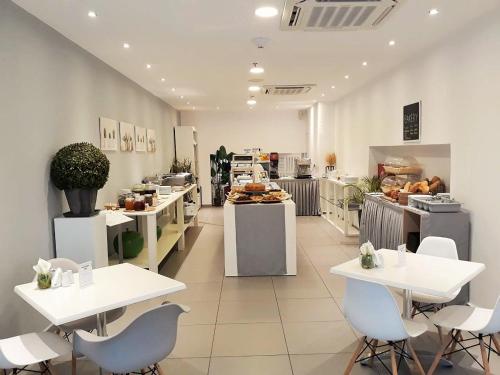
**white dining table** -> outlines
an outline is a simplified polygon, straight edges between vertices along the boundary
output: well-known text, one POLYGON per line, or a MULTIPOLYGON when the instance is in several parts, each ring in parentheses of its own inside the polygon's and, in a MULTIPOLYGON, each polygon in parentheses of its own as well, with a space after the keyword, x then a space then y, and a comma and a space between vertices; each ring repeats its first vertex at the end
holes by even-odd
MULTIPOLYGON (((451 259, 408 252, 404 255, 406 259, 404 266, 399 265, 398 252, 394 250, 382 249, 376 252, 383 257, 383 266, 371 269, 363 269, 358 258, 330 268, 330 273, 350 278, 376 283, 404 290, 402 316, 406 319, 412 320, 412 292, 416 292, 445 297, 451 297, 455 291, 471 281, 485 269, 485 265, 481 263, 451 259)), ((434 358, 434 354, 419 351, 419 357, 425 357, 434 358)), ((443 358, 440 365, 449 367, 454 366, 451 362, 443 358)))
POLYGON ((381 284, 404 290, 404 297, 403 316, 411 320, 412 292, 422 293, 449 298, 458 289, 465 285, 482 272, 485 268, 485 264, 468 261, 456 260, 408 252, 406 254, 406 261, 404 266, 399 266, 397 250, 382 249, 377 252, 383 257, 384 266, 371 269, 362 269, 358 258, 330 268, 330 272, 337 275, 381 284))
POLYGON ((74 274, 75 282, 67 287, 52 288, 43 290, 39 289, 36 281, 16 286, 13 291, 53 324, 57 326, 91 316, 97 317, 99 335, 105 334, 105 312, 176 292, 187 288, 185 284, 175 280, 127 263, 123 263, 114 266, 104 267, 92 270, 93 276, 93 283, 85 287, 80 288, 78 274, 74 274))

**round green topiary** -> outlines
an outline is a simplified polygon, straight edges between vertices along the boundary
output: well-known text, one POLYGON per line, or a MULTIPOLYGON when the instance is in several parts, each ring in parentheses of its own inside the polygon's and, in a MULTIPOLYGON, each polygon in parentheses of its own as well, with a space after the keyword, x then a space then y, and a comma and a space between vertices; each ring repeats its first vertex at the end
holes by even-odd
POLYGON ((62 190, 73 189, 101 189, 105 184, 108 178, 110 164, 108 159, 98 148, 91 144, 86 142, 71 144, 60 149, 52 160, 50 174, 52 180, 57 188, 62 190))

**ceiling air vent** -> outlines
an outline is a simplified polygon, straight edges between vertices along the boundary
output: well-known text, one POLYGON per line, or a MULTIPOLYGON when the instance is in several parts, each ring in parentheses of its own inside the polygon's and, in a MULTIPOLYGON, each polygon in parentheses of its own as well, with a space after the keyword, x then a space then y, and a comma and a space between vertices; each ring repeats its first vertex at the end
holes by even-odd
POLYGON ((305 94, 309 92, 315 85, 311 84, 306 84, 302 85, 265 85, 263 88, 263 93, 266 95, 296 95, 305 94))
POLYGON ((389 14, 404 0, 286 0, 281 22, 281 30, 327 31, 348 30, 355 30, 371 28, 376 26, 386 19, 389 14))

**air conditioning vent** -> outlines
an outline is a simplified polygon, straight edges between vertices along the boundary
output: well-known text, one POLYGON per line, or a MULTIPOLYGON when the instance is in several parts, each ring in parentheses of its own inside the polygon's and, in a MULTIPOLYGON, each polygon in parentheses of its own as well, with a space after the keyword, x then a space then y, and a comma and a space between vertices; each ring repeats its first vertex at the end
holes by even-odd
POLYGON ((308 93, 315 85, 313 84, 304 84, 302 85, 265 85, 263 88, 263 93, 266 95, 299 95, 308 93))
POLYGON ((375 27, 385 20, 390 13, 405 0, 286 0, 281 22, 281 30, 288 30, 322 31, 353 30, 363 29, 375 27))

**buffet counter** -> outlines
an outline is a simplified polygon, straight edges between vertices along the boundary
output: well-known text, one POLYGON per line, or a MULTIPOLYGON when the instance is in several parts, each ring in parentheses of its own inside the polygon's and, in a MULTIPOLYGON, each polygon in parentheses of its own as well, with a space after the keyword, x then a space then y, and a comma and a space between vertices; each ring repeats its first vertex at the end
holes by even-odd
POLYGON ((296 220, 295 215, 296 205, 291 199, 279 203, 265 204, 261 203, 251 204, 235 204, 226 200, 224 207, 224 238, 225 276, 257 276, 280 275, 296 275, 296 220))
POLYGON ((315 178, 310 179, 272 179, 271 181, 276 183, 284 190, 292 195, 292 199, 296 205, 296 216, 318 216, 321 214, 320 205, 320 184, 319 179, 315 178))

